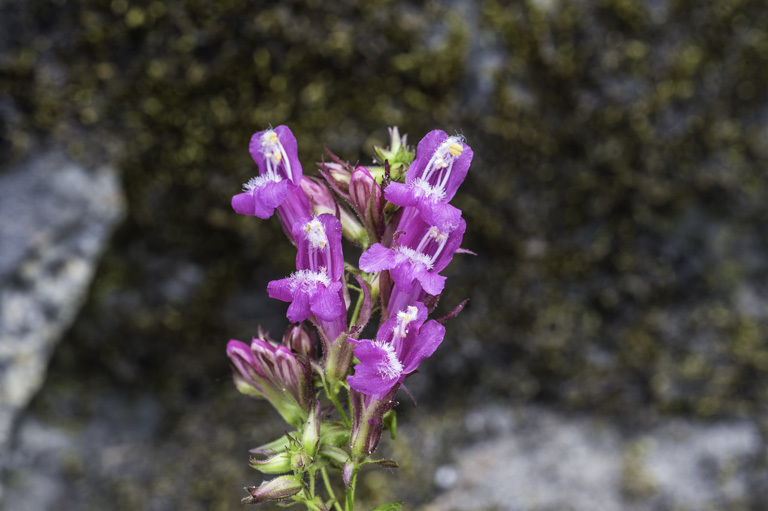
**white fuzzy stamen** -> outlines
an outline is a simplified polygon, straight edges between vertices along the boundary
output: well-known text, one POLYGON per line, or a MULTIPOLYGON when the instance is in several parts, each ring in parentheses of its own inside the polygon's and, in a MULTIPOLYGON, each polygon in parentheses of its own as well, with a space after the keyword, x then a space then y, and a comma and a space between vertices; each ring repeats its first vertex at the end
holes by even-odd
POLYGON ((376 341, 373 344, 384 351, 386 358, 379 363, 377 367, 377 373, 387 379, 396 378, 402 374, 403 368, 402 364, 399 360, 392 344, 386 342, 376 341))
POLYGON ((317 273, 310 270, 298 270, 290 275, 292 291, 293 291, 300 287, 306 290, 310 288, 315 287, 317 283, 323 284, 326 287, 330 285, 330 279, 325 268, 321 268, 317 273))
POLYGON ((445 198, 445 191, 441 188, 437 186, 431 186, 427 180, 422 178, 417 178, 412 184, 413 187, 418 189, 422 192, 424 196, 429 197, 435 197, 441 200, 445 198))
POLYGON ((431 257, 408 247, 403 246, 399 246, 394 250, 398 253, 404 256, 413 263, 421 263, 425 265, 428 270, 432 268, 433 262, 431 257))
POLYGON ((260 188, 269 182, 279 182, 283 180, 280 176, 273 174, 263 174, 250 179, 247 183, 243 184, 243 191, 248 192, 253 190, 257 188, 260 188))

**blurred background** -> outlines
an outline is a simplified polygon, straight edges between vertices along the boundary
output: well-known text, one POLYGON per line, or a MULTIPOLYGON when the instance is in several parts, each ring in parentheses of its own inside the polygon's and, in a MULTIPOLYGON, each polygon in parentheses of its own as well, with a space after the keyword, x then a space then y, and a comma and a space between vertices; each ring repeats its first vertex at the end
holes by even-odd
POLYGON ((469 223, 463 246, 479 254, 454 258, 439 311, 446 311, 468 296, 471 304, 449 326, 444 345, 408 382, 419 406, 400 395, 398 441, 382 441, 382 454, 402 462, 398 472, 371 469, 360 480, 366 508, 403 498, 410 509, 559 510, 768 509, 768 237, 768 12, 763 1, 613 0, 298 1, 1 0, 0 13, 0 456, 5 510, 239 510, 244 485, 257 485, 262 477, 247 466, 247 450, 283 433, 283 426, 269 406, 236 393, 224 351, 229 338, 249 339, 260 325, 279 337, 287 324, 284 303, 267 299, 266 282, 290 274, 295 254, 275 219, 236 216, 229 200, 257 170, 246 149, 252 132, 287 123, 296 135, 305 174, 312 173, 325 145, 345 160, 370 164, 373 146, 387 143, 387 127, 397 125, 413 146, 432 128, 463 134, 476 154, 467 179, 454 200, 469 223))

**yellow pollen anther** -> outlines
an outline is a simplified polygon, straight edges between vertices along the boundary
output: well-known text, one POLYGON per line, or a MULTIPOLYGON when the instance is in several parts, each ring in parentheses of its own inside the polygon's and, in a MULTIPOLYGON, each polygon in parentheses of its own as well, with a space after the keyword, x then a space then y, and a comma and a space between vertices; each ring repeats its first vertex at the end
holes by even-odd
POLYGON ((454 156, 459 156, 462 154, 463 148, 461 144, 456 143, 452 143, 449 147, 449 153, 454 156))
POLYGON ((268 135, 268 139, 271 144, 277 144, 279 141, 277 136, 275 132, 273 132, 268 135))
POLYGON ((311 222, 309 222, 305 225, 304 229, 306 233, 308 233, 312 230, 312 226, 311 222))

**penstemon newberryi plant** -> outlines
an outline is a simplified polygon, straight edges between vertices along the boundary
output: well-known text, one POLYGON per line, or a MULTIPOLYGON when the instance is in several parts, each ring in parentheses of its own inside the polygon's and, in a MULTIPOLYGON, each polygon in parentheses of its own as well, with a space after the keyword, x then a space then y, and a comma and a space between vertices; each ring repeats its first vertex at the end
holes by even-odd
MULTIPOLYGON (((444 323, 458 314, 466 300, 440 319, 429 319, 446 284, 441 273, 459 249, 466 226, 461 211, 449 203, 467 174, 474 153, 462 138, 435 129, 421 140, 414 154, 396 128, 390 128, 390 146, 374 148, 378 166, 355 167, 328 152, 331 162, 320 162, 317 177, 304 177, 294 136, 288 127, 280 126, 253 134, 249 150, 260 171, 231 201, 236 213, 269 219, 275 211, 289 240, 297 247, 296 270, 287 277, 268 283, 268 296, 289 303, 287 317, 291 323, 279 344, 262 331, 248 344, 232 339, 226 348, 239 392, 268 400, 288 424, 290 431, 278 439, 251 450, 251 466, 262 473, 276 476, 247 490, 246 505, 275 500, 304 505, 313 511, 353 511, 358 472, 367 464, 396 468, 397 462, 373 457, 384 429, 396 437, 395 396, 407 377, 440 346, 445 334, 444 323), (345 260, 342 251, 342 236, 362 249, 357 266, 345 260), (378 328, 373 339, 361 339, 365 328, 378 313, 378 328), (343 494, 335 490, 329 471, 341 471, 343 494)), ((394 501, 376 510, 397 511, 403 504, 394 501)))

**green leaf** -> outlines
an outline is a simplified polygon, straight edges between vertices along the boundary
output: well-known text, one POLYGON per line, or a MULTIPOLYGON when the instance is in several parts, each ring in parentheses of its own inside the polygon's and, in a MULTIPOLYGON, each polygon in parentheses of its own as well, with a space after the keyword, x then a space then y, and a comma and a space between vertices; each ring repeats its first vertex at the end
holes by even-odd
POLYGON ((372 460, 368 459, 363 462, 365 464, 375 464, 387 468, 399 468, 399 464, 394 460, 390 459, 372 460))
POLYGON ((404 503, 399 501, 397 502, 393 502, 385 504, 376 508, 370 511, 400 511, 404 503))

